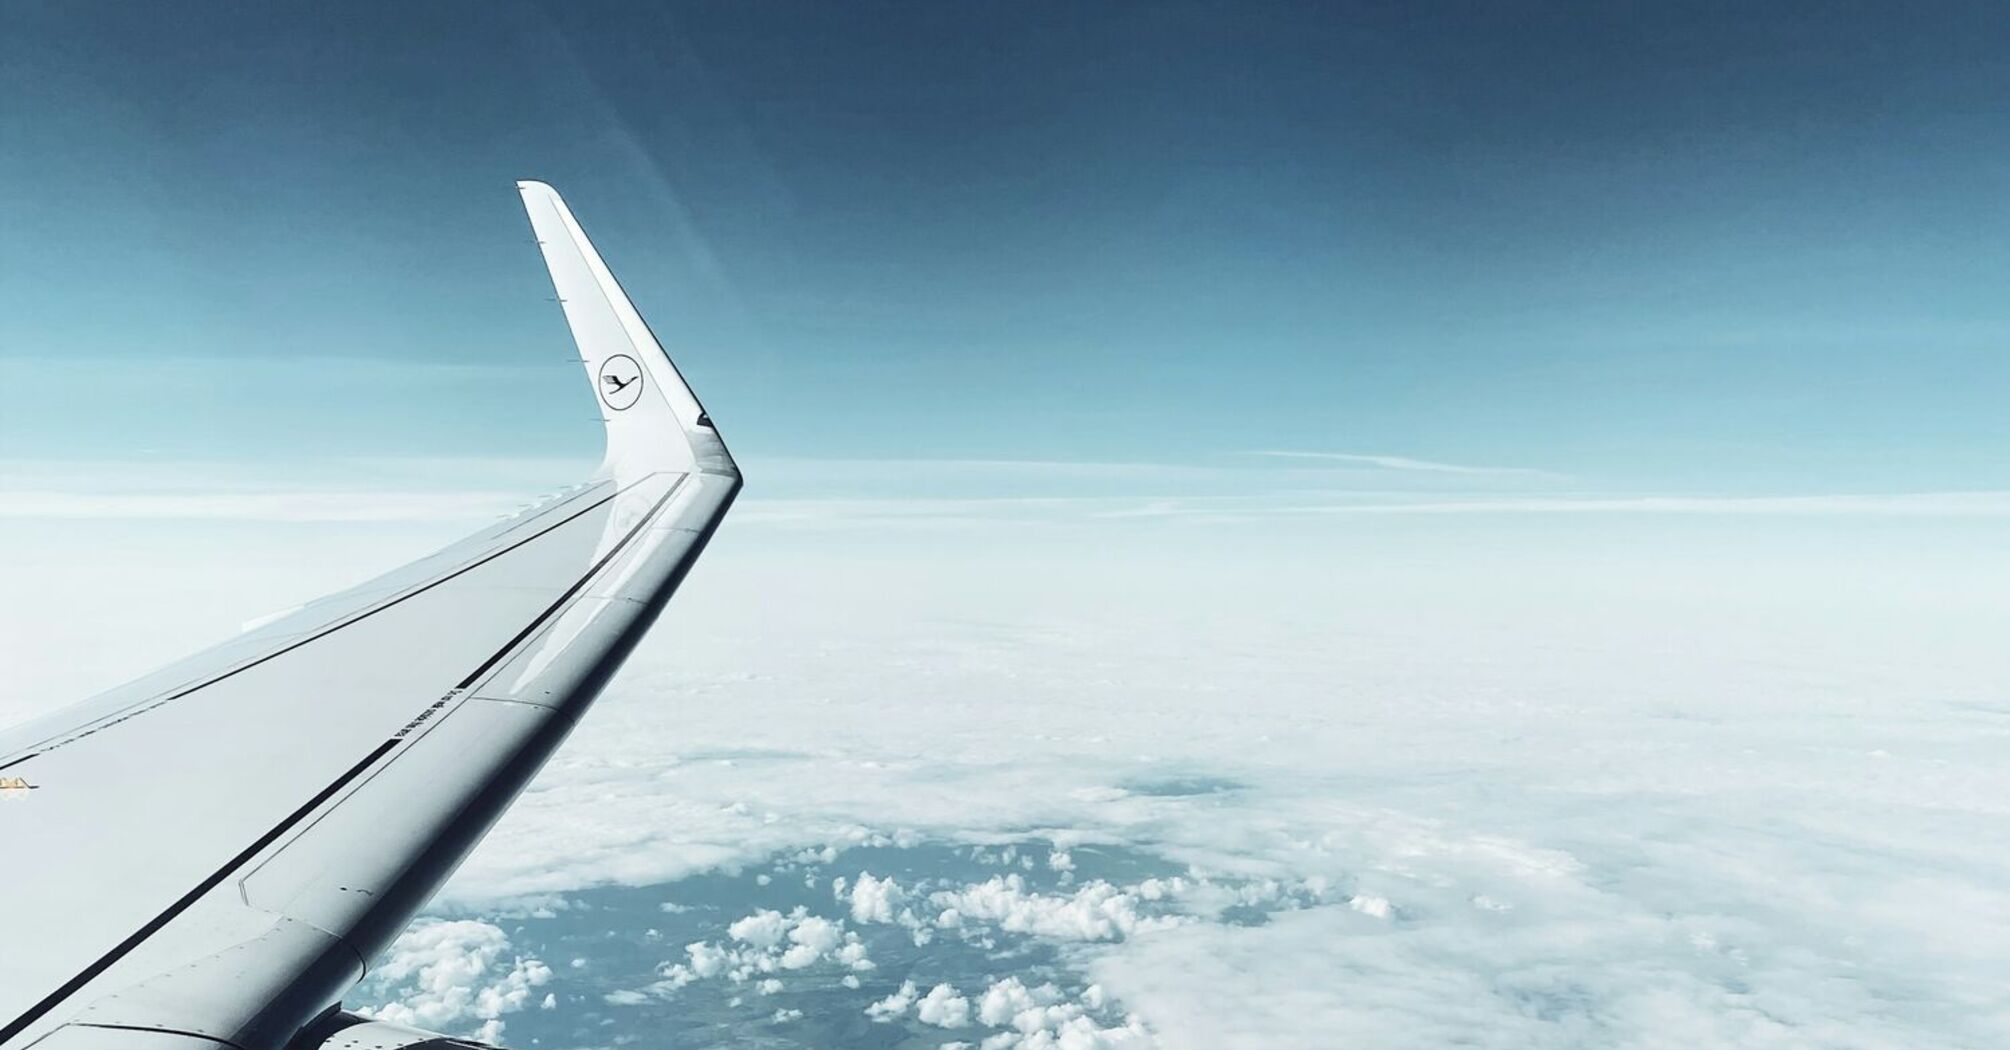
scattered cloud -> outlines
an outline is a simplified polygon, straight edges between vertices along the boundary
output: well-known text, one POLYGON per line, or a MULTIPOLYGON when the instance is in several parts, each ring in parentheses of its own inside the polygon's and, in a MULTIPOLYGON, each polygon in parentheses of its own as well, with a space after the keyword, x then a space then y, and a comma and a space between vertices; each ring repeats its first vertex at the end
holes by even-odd
POLYGON ((884 1022, 892 1021, 904 1017, 917 998, 917 986, 911 980, 903 983, 898 990, 866 1007, 866 1014, 875 1021, 884 1022))
POLYGON ((1445 499, 1419 499, 1406 502, 1284 506, 1272 508, 1272 513, 1293 514, 1618 514, 1832 516, 1837 515, 1955 517, 2010 515, 2010 491, 1972 491, 1877 494, 1825 494, 1782 496, 1710 496, 1646 495, 1611 497, 1587 496, 1445 499))
POLYGON ((904 982, 898 990, 867 1006, 864 1013, 878 1023, 892 1023, 910 1016, 919 1024, 950 1030, 980 1027, 992 1030, 977 1043, 952 1043, 944 1046, 980 1046, 988 1050, 1152 1050, 1159 1045, 1152 1031, 1138 1015, 1128 1015, 1108 1025, 1097 1019, 1109 1007, 1103 989, 1092 985, 1073 999, 1051 982, 1029 987, 1014 976, 993 981, 984 991, 965 996, 950 983, 938 983, 923 995, 913 981, 904 982))
POLYGON ((501 928, 481 921, 421 919, 399 937, 372 972, 363 994, 386 999, 378 1005, 357 1008, 362 1015, 447 1034, 466 1034, 486 1043, 499 1040, 505 1015, 524 1009, 533 1000, 533 991, 550 982, 553 972, 543 962, 509 955, 510 940, 501 928))
POLYGON ((1547 471, 1529 468, 1462 465, 1395 455, 1309 451, 1274 450, 1258 450, 1250 455, 1282 459, 1334 463, 1375 468, 1380 470, 1473 476, 1505 476, 1539 478, 1558 478, 1563 476, 1547 471))
POLYGON ((1200 496, 1155 498, 1085 497, 1066 499, 837 499, 823 500, 747 499, 738 520, 751 527, 802 529, 954 530, 1003 526, 1057 527, 1160 520, 1188 521, 1226 526, 1281 519, 1314 520, 1337 517, 1608 515, 1687 517, 1723 516, 1984 518, 2010 516, 2010 491, 1779 495, 1623 495, 1567 494, 1505 497, 1479 494, 1300 491, 1252 496, 1200 496))
POLYGON ((947 1029, 967 1027, 970 1022, 970 1005, 968 999, 958 994, 952 986, 946 983, 939 983, 915 1003, 916 1017, 921 1023, 947 1029))
POLYGON ((1135 1013, 1108 1027, 1099 1023, 1092 1014, 1106 1008, 1105 994, 1101 986, 1091 985, 1073 1001, 1051 982, 1030 988, 1016 977, 1006 977, 991 984, 976 1001, 976 1020, 985 1026, 1007 1029, 1007 1034, 986 1039, 982 1045, 989 1048, 1028 1050, 1146 1050, 1159 1045, 1153 1034, 1135 1013))
MULTIPOLYGON (((861 923, 894 923, 896 913, 905 904, 905 893, 892 878, 877 879, 869 872, 861 872, 849 895, 850 910, 853 921, 861 923)), ((836 887, 837 893, 844 894, 844 886, 841 881, 836 887)))
POLYGON ((841 921, 813 915, 799 907, 786 914, 772 909, 760 909, 727 925, 725 941, 698 941, 685 945, 683 959, 666 963, 658 973, 661 979, 643 988, 621 990, 619 1000, 607 1000, 620 1005, 639 1005, 670 996, 698 981, 724 979, 737 985, 750 982, 758 995, 774 995, 784 990, 783 972, 806 970, 818 966, 845 971, 846 976, 876 969, 864 942, 841 921))
POLYGON ((990 922, 1009 932, 1030 933, 1056 940, 1103 941, 1130 937, 1145 931, 1176 925, 1180 920, 1173 916, 1148 916, 1140 913, 1141 901, 1157 897, 1158 881, 1154 879, 1149 889, 1125 890, 1101 880, 1091 881, 1069 896, 1029 892, 1024 878, 1016 872, 957 890, 937 892, 931 900, 943 910, 935 925, 951 926, 970 921, 990 922))

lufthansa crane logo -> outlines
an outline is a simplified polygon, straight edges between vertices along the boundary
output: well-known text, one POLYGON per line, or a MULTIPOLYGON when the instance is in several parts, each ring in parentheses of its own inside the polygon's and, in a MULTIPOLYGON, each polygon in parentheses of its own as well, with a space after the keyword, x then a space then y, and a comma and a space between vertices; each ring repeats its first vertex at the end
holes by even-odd
POLYGON ((614 355, 605 360, 598 371, 597 386, 600 398, 608 408, 618 411, 632 407, 639 399, 644 386, 643 371, 634 359, 626 355, 614 355))

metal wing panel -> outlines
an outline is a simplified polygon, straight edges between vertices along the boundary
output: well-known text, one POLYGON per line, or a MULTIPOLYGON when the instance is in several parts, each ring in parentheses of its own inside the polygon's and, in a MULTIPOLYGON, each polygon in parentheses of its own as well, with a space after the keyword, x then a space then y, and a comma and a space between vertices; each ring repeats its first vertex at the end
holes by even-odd
POLYGON ((400 568, 269 619, 224 642, 92 698, 0 732, 0 770, 7 770, 31 753, 92 731, 254 664, 378 608, 382 608, 484 560, 611 498, 618 487, 610 480, 599 480, 582 486, 400 568))
POLYGON ((600 559, 623 501, 659 501, 672 482, 659 476, 452 576, 367 612, 283 653, 161 702, 88 736, 60 738, 8 770, 35 785, 31 797, 0 810, 0 840, 35 842, 38 867, 63 876, 31 894, 0 894, 0 929, 46 950, 0 955, 0 1017, 28 1008, 51 975, 80 972, 275 825, 372 749, 394 737, 495 658, 600 559))

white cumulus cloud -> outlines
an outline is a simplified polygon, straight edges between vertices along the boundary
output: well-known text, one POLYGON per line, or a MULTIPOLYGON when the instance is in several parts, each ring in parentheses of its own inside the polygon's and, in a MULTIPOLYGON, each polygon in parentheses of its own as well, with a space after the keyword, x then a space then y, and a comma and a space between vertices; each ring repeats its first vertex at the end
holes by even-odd
POLYGON ((451 1034, 465 1030, 472 1021, 479 1037, 488 1041, 501 1033, 503 1016, 523 1009, 532 999, 533 991, 551 981, 552 971, 542 962, 512 955, 508 937, 499 927, 475 920, 421 920, 399 937, 371 975, 375 986, 396 996, 385 1003, 359 1008, 359 1012, 388 1021, 451 1034))
POLYGON ((958 994, 952 986, 945 982, 936 985, 915 1004, 916 1018, 923 1023, 944 1028, 959 1028, 969 1025, 970 1006, 967 998, 958 994))

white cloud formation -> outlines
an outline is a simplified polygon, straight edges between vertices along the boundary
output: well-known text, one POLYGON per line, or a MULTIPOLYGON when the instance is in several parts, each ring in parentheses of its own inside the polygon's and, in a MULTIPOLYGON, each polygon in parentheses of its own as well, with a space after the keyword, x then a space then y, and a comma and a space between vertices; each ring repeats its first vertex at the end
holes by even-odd
POLYGON ((763 910, 734 922, 728 929, 729 935, 736 940, 747 943, 756 948, 765 949, 775 947, 787 933, 791 925, 790 921, 779 912, 772 910, 763 910))
POLYGON ((800 969, 808 966, 837 950, 843 941, 843 932, 840 924, 819 917, 808 917, 795 924, 788 934, 792 944, 781 956, 781 965, 787 969, 800 969))
POLYGON ((937 920, 938 925, 953 925, 972 920, 992 923, 1009 932, 1031 934, 1056 940, 1103 941, 1129 937, 1142 931, 1168 927, 1181 921, 1175 916, 1148 917, 1139 913, 1140 896, 1099 879, 1089 882, 1068 896, 1031 892, 1022 875, 1014 873, 955 890, 938 891, 930 900, 945 911, 937 920))
POLYGON ((1109 1026, 1099 1023, 1092 1012, 1103 1010, 1107 1004, 1101 987, 1092 985, 1072 1001, 1052 982, 1029 988, 1015 976, 993 982, 979 998, 975 1016, 978 1024, 1008 1030, 988 1037, 979 1045, 992 1050, 1144 1050, 1159 1045, 1150 1029, 1135 1014, 1109 1026))
POLYGON ((1961 491, 1872 494, 1758 495, 1678 495, 1479 497, 1452 499, 1413 498, 1397 502, 1383 501, 1251 508, 1252 512, 1301 515, 1586 514, 1895 517, 1998 517, 2010 515, 2010 491, 1961 491))
MULTIPOLYGON (((1051 868, 967 883, 848 883, 822 919, 955 938, 1000 935, 1007 921, 1090 969, 1113 1011, 1134 1011, 1162 1045, 1578 1046, 1751 1045, 1938 1048, 2001 1045, 2010 1022, 1995 990, 2010 980, 2002 816, 2010 775, 1992 743, 2010 724, 2003 602, 2010 580, 1993 516, 2010 498, 1980 494, 1849 503, 1733 501, 1731 514, 1655 513, 1278 515, 1230 542, 1179 519, 1017 528, 983 548, 896 535, 728 527, 609 692, 446 891, 459 904, 608 883, 645 885, 812 852, 826 865, 855 844, 1066 842, 1077 882, 1061 888, 1051 868), (1133 854, 1180 871, 1181 886, 1109 872, 1133 854), (1269 921, 1238 926, 1252 896, 1269 921), (1133 937, 1130 922, 1183 920, 1133 937)), ((88 534, 51 536, 0 522, 0 632, 15 654, 1 704, 10 715, 174 656, 266 609, 286 606, 450 535, 303 526, 293 536, 205 533, 164 546, 158 530, 104 522, 88 534)), ((833 984, 856 970, 847 938, 791 970, 799 922, 786 913, 746 927, 765 947, 725 934, 669 955, 651 1001, 701 979, 752 993, 760 980, 833 984)), ((499 949, 473 982, 461 971, 443 986, 509 989, 518 962, 499 949)), ((962 976, 975 1044, 1018 1028, 978 1034, 988 997, 962 976)), ((488 1022, 473 991, 456 1008, 463 1030, 488 1022)), ((1098 1008, 1084 1016, 1102 1029, 1126 1024, 1098 1008)))
MULTIPOLYGON (((868 872, 861 872, 849 891, 850 911, 853 921, 861 923, 888 923, 896 921, 896 912, 905 904, 905 893, 891 877, 876 879, 868 872)), ((836 889, 842 894, 843 888, 841 883, 836 889)))
POLYGON ((1318 461, 1370 467, 1384 470, 1477 476, 1558 477, 1548 472, 1529 468, 1477 466, 1455 464, 1395 455, 1283 450, 1263 450, 1252 454, 1266 457, 1306 461, 1318 461))
POLYGON ((1390 901, 1385 898, 1372 895, 1363 894, 1354 896, 1348 899, 1348 905, 1356 911, 1380 919, 1390 918, 1393 909, 1390 901))
POLYGON ((658 971, 661 979, 646 987, 622 992, 621 1004, 639 1004, 653 997, 666 998, 697 981, 721 978, 737 983, 752 981, 756 994, 771 995, 783 990, 783 981, 773 974, 827 964, 846 970, 847 987, 858 987, 854 973, 875 970, 866 945, 855 932, 846 930, 842 920, 811 915, 800 906, 786 914, 770 909, 759 910, 729 923, 725 931, 732 944, 703 941, 686 944, 682 961, 666 961, 658 971))
POLYGON ((1587 515, 1658 517, 1782 517, 1995 519, 2010 516, 2010 490, 1795 494, 1601 493, 1596 492, 1502 495, 1481 491, 1368 491, 1295 487, 1251 495, 1202 494, 1145 498, 1111 496, 1007 501, 983 499, 753 500, 746 516, 753 525, 964 531, 1033 526, 1048 528, 1096 523, 1114 527, 1148 521, 1181 521, 1221 527, 1258 528, 1272 519, 1341 519, 1349 517, 1587 515))
POLYGON ((921 1023, 951 1029, 964 1027, 969 1024, 970 1004, 966 998, 958 994, 952 986, 946 983, 938 983, 915 1004, 916 1017, 921 1023))
POLYGON ((475 920, 420 920, 395 941, 384 960, 372 971, 372 984, 377 993, 391 997, 385 1003, 361 1006, 357 1012, 392 1022, 450 1034, 467 1032, 469 1022, 478 1022, 473 1031, 478 1040, 493 1041, 503 1030, 502 1016, 521 1010, 531 1001, 533 991, 551 981, 551 970, 540 961, 509 955, 510 940, 499 927, 475 920))
POLYGON ((866 1009, 867 1015, 876 1021, 885 1022, 897 1019, 905 1015, 913 1004, 917 996, 916 984, 910 980, 904 982, 898 990, 871 1004, 866 1009))

